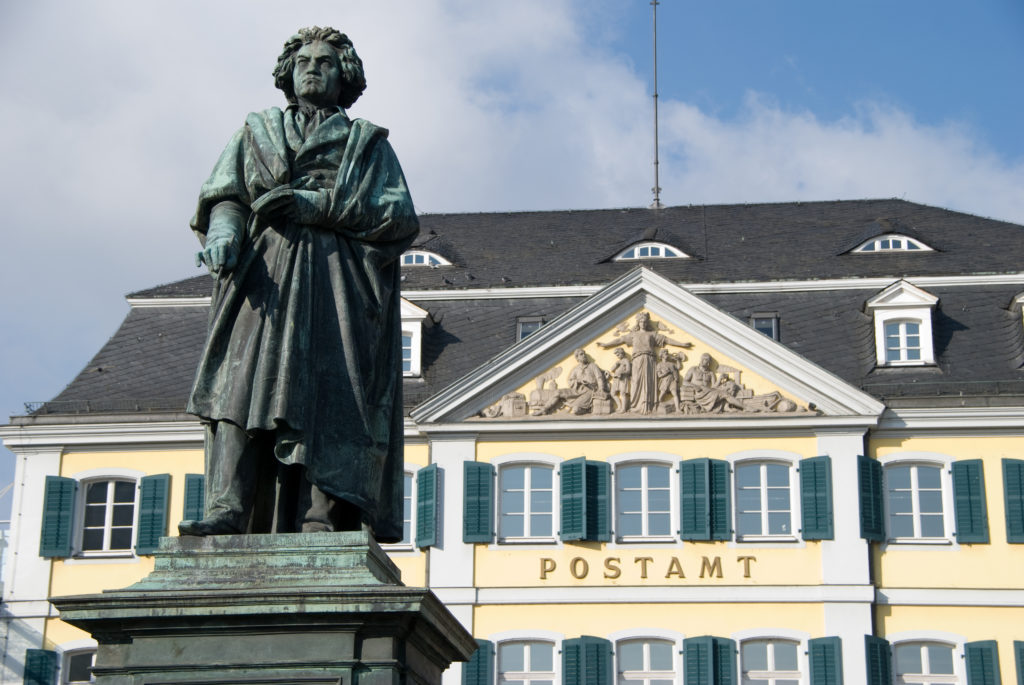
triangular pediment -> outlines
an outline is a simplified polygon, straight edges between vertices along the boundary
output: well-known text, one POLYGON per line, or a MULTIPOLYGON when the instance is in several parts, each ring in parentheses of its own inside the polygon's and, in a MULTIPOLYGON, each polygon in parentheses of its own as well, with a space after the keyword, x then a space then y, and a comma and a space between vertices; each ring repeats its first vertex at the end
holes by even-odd
POLYGON ((868 300, 866 304, 867 308, 872 309, 902 308, 915 307, 932 307, 939 301, 936 296, 904 280, 900 280, 889 286, 868 300))
POLYGON ((884 408, 880 402, 683 288, 645 268, 638 267, 420 405, 411 416, 418 423, 580 420, 675 419, 681 421, 736 418, 773 420, 782 417, 877 417, 884 408))

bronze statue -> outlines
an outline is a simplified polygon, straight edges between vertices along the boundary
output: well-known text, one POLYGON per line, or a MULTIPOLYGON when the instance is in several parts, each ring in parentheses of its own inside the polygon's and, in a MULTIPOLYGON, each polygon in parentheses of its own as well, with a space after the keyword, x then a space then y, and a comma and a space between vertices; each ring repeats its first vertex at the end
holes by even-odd
POLYGON ((331 28, 303 28, 288 40, 274 70, 275 85, 285 93, 289 106, 251 113, 225 149, 201 192, 192 227, 204 247, 198 256, 215 278, 209 333, 187 410, 207 423, 206 506, 203 520, 181 522, 180 532, 187 535, 342 530, 367 525, 380 542, 401 539, 403 474, 399 283, 399 257, 418 233, 418 222, 404 177, 384 129, 345 113, 366 87, 362 64, 347 36, 331 28))

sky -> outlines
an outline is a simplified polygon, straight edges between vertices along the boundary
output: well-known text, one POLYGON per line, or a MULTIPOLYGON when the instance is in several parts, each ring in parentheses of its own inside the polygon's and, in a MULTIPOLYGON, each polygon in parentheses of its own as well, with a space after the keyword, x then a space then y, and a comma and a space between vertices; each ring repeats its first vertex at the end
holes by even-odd
MULTIPOLYGON (((245 113, 284 103, 269 74, 285 40, 301 26, 331 25, 350 35, 365 65, 369 87, 349 113, 387 127, 420 213, 647 207, 653 186, 652 9, 648 0, 307 0, 295 3, 242 0, 0 1, 0 224, 0 419, 24 413, 23 403, 51 399, 86 365, 127 315, 126 293, 196 275, 196 241, 188 227, 198 189, 245 113)), ((661 200, 665 205, 897 198, 1024 224, 1024 87, 1024 4, 1016 0, 715 0, 662 0, 658 7, 658 68, 661 200)), ((13 479, 13 454, 0 448, 0 489, 13 479)), ((10 503, 10 494, 0 497, 0 519, 10 503)))

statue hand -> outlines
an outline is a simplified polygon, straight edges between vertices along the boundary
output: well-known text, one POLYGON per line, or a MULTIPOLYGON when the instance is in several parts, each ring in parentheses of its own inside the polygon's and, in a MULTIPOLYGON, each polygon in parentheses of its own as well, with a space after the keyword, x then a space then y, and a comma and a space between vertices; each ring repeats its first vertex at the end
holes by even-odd
POLYGON ((280 186, 264 194, 253 203, 252 210, 260 217, 271 222, 285 220, 291 220, 308 225, 323 225, 326 221, 329 205, 329 196, 326 190, 306 190, 296 189, 286 186, 280 186))
POLYGON ((230 271, 237 265, 238 249, 232 240, 208 240, 203 251, 196 253, 196 265, 205 264, 212 273, 216 274, 222 271, 230 271))

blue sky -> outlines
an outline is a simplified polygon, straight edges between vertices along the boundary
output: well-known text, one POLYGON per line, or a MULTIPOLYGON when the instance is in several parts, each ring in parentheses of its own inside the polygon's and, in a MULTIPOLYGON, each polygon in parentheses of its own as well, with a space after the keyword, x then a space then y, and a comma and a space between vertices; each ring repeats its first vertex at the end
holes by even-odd
MULTIPOLYGON (((248 111, 282 103, 268 75, 283 41, 299 26, 328 23, 349 33, 367 66, 370 88, 350 112, 389 127, 420 212, 448 212, 645 206, 651 201, 651 7, 646 0, 358 0, 285 3, 251 0, 128 1, 0 3, 0 148, 3 152, 0 204, 4 209, 0 313, 0 413, 21 414, 23 402, 50 399, 81 370, 126 315, 125 293, 194 275, 195 242, 187 227, 197 191, 224 143, 248 111)), ((896 197, 1024 224, 1024 87, 1024 3, 1013 0, 960 1, 661 0, 659 18, 662 201, 671 204, 818 200, 896 197)), ((0 450, 0 487, 12 479, 11 454, 0 450)))

